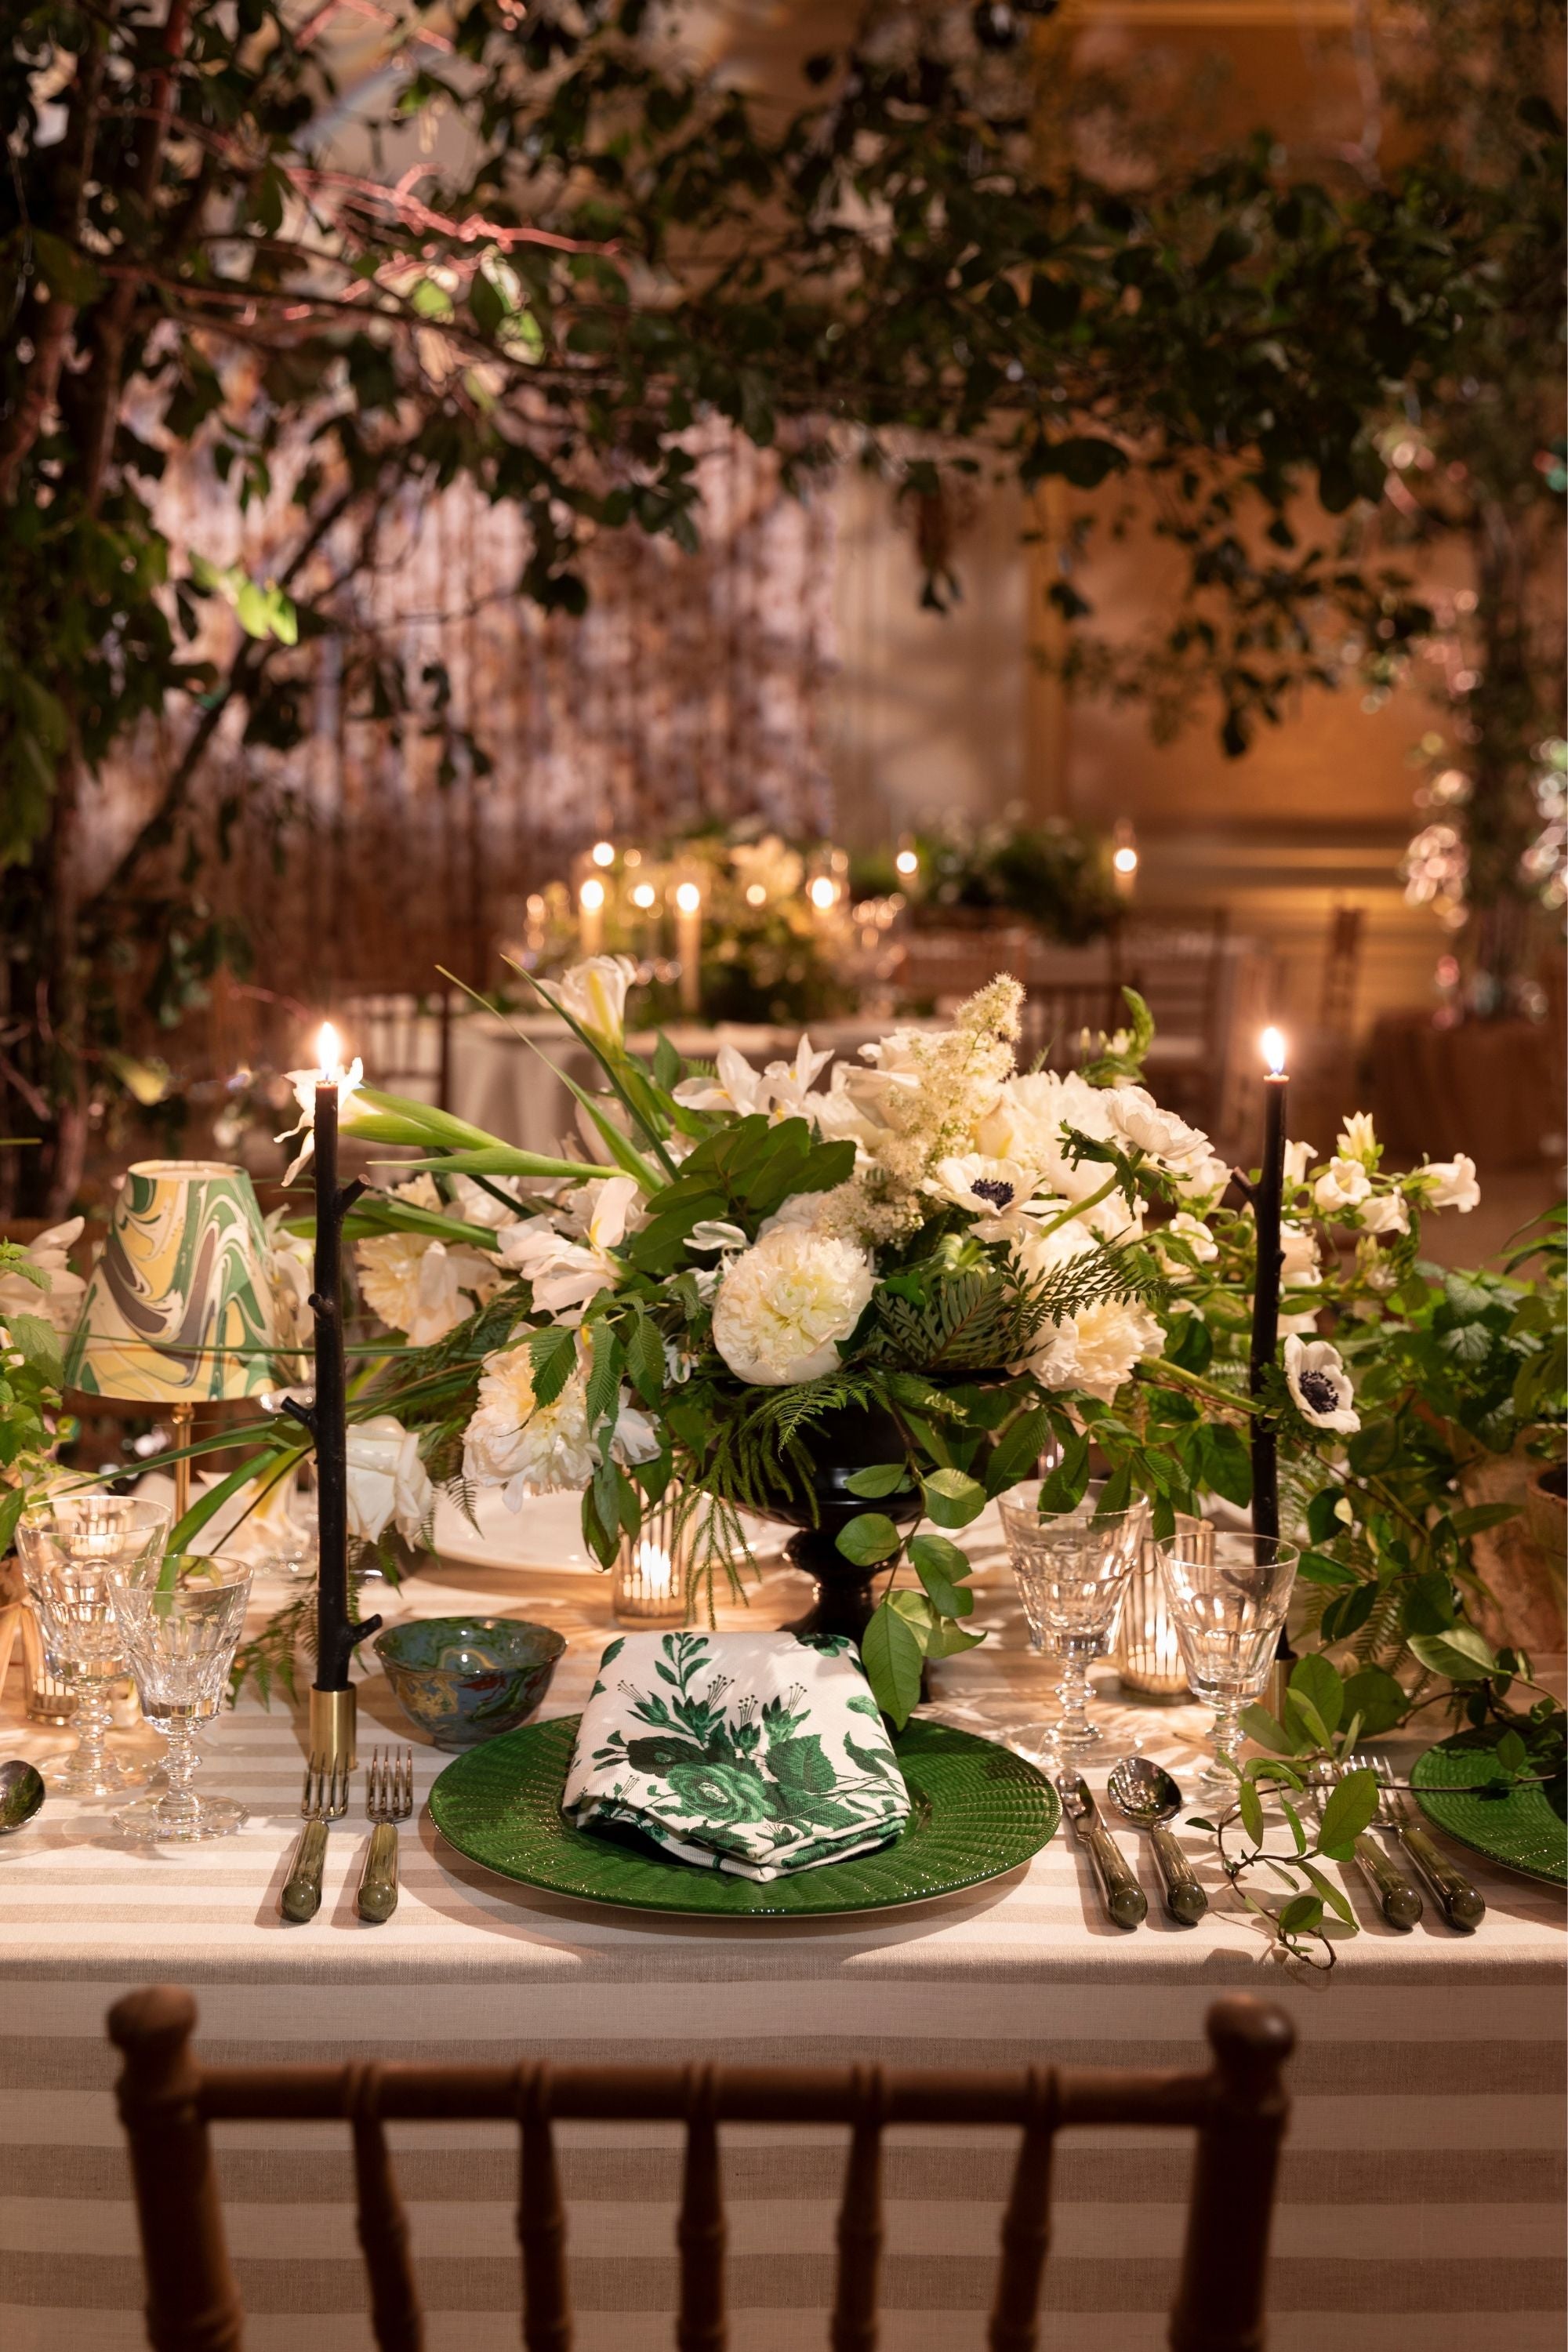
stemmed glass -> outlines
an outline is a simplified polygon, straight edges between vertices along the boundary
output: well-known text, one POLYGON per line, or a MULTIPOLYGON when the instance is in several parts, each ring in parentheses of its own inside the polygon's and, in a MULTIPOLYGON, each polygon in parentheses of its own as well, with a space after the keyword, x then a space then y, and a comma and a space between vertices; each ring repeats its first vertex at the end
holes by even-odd
POLYGON ((1136 1560, 1149 1515, 1143 1503, 1123 1511, 1095 1515, 1093 1492, 1075 1512, 1049 1518, 1039 1516, 1037 1486, 1028 1485, 1001 1497, 1000 1515, 1035 1646, 1053 1653, 1061 1663, 1061 1677, 1058 1686, 1058 1717, 1054 1723, 1024 1726, 1015 1736, 1018 1742, 1065 1761, 1094 1753, 1102 1744, 1101 1733, 1088 1716, 1089 1662, 1106 1651, 1121 1601, 1136 1560))
POLYGON ((110 1685, 127 1671, 124 1643, 111 1608, 110 1580, 114 1572, 143 1566, 155 1572, 167 1539, 173 1510, 163 1503, 95 1489, 53 1495, 24 1511, 16 1533, 26 1589, 37 1612, 48 1669, 77 1692, 78 1746, 60 1763, 47 1769, 44 1777, 58 1791, 75 1796, 105 1796, 145 1780, 148 1767, 112 1754, 105 1744, 111 1719, 110 1685))
POLYGON ((1215 1533, 1203 1548, 1181 1533, 1157 1546, 1170 1610, 1192 1690, 1215 1711, 1210 1734, 1213 1755, 1199 1784, 1209 1796, 1233 1793, 1238 1774, 1239 1714, 1266 1686, 1287 1612, 1300 1556, 1299 1548, 1279 1539, 1244 1533, 1215 1533))
POLYGON ((244 1622, 251 1574, 249 1564, 232 1558, 172 1552, 159 1560, 131 1562, 111 1576, 112 1602, 145 1717, 166 1737, 165 1793, 130 1808, 116 1818, 120 1828, 142 1840, 191 1842, 229 1834, 247 1818, 244 1807, 226 1798, 198 1797, 189 1784, 199 1764, 198 1725, 217 1711, 244 1622))

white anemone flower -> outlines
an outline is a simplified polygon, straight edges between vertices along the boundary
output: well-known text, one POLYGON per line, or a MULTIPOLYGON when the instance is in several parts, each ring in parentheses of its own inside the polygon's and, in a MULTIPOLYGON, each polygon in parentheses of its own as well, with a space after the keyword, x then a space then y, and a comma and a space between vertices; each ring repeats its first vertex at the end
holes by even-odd
POLYGON ((1371 1195, 1371 1183, 1367 1170, 1360 1160, 1336 1154, 1313 1185, 1313 1197, 1317 1207, 1326 1214, 1335 1215, 1348 1209, 1359 1208, 1371 1195))
POLYGON ((602 1291, 616 1286, 621 1270, 610 1254, 624 1241, 640 1192, 635 1179, 618 1175, 580 1188, 585 1238, 581 1242, 566 1237, 543 1216, 502 1228, 497 1239, 500 1256, 508 1268, 531 1281, 535 1308, 558 1319, 579 1311, 602 1291))
POLYGON ((850 1242, 797 1227, 777 1227, 727 1264, 713 1309, 713 1342, 718 1351, 736 1377, 757 1385, 785 1386, 811 1380, 837 1369, 838 1343, 849 1338, 872 1295, 874 1277, 870 1257, 850 1242))
POLYGON ((1205 1166, 1215 1157, 1207 1136, 1157 1104, 1145 1088, 1126 1084, 1103 1090, 1106 1112, 1115 1137, 1127 1145, 1140 1149, 1173 1174, 1205 1166))
POLYGON ((352 1536, 367 1542, 376 1542, 392 1521, 410 1544, 418 1543, 428 1529, 435 1501, 433 1487, 419 1454, 417 1437, 394 1415, 384 1414, 349 1426, 346 1436, 348 1530, 352 1536))
POLYGON ((1447 1162, 1427 1162, 1419 1167, 1407 1181, 1413 1190, 1417 1188, 1435 1208, 1453 1207, 1461 1213, 1468 1213, 1479 1204, 1480 1194, 1475 1161, 1462 1152, 1447 1162))
POLYGON ((622 956, 594 956, 569 968, 555 983, 554 993, 562 1008, 597 1041, 617 1050, 624 1043, 626 1002, 628 987, 637 976, 637 965, 629 957, 622 956))
POLYGON ((1014 1230, 1014 1221, 1033 1196, 1037 1180, 1033 1171, 1012 1160, 972 1154, 946 1158, 939 1161, 921 1189, 935 1200, 963 1209, 983 1222, 975 1229, 983 1238, 997 1238, 1014 1230))
POLYGON ((1325 1340, 1306 1341, 1293 1334, 1285 1339, 1284 1362, 1289 1391, 1303 1418, 1315 1427, 1348 1435, 1355 1433, 1362 1425, 1354 1406, 1352 1387, 1337 1349, 1325 1340))

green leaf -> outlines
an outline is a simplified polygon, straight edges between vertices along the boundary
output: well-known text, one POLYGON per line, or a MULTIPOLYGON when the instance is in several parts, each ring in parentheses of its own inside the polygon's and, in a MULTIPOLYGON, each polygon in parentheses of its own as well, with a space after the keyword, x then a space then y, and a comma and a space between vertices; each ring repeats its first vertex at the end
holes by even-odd
POLYGON ((1042 1516, 1062 1515, 1076 1509, 1087 1487, 1089 1465, 1089 1440, 1087 1433, 1076 1433, 1065 1442, 1059 1465, 1042 1482, 1038 1506, 1042 1516))
POLYGON ((985 1466, 984 1486, 988 1495, 993 1496, 1033 1475, 1050 1432, 1050 1414, 1043 1405, 1023 1415, 994 1445, 985 1466))
POLYGON ((1528 1752, 1525 1743, 1518 1731, 1510 1728, 1503 1733, 1498 1741, 1494 1751, 1499 1765, 1508 1772, 1516 1773, 1523 1769, 1528 1760, 1528 1752))
POLYGON ((1491 1645, 1476 1628, 1458 1623, 1442 1633, 1408 1633, 1406 1644, 1421 1664, 1457 1682, 1474 1682, 1499 1671, 1497 1658, 1491 1645))
POLYGON ((1318 1895, 1303 1893, 1293 1897, 1282 1909, 1279 1915, 1279 1923, 1281 1933, 1288 1935, 1305 1934, 1315 1930, 1321 1926, 1323 1916, 1323 1903, 1318 1895))
POLYGON ((1282 1756, 1293 1756, 1300 1752, 1302 1740, 1260 1705, 1254 1703, 1240 1710, 1238 1721, 1246 1735, 1257 1744, 1282 1756))
POLYGON ((1353 1908, 1345 1892, 1310 1862, 1303 1859, 1296 1865, 1325 1903, 1346 1926, 1355 1930, 1358 1925, 1353 1908))
POLYGON ((847 1489, 857 1497, 868 1500, 884 1498, 910 1486, 909 1471, 903 1463, 874 1465, 852 1473, 844 1481, 847 1489))
POLYGON ((651 1408, 657 1408, 662 1402, 665 1386, 665 1358, 663 1343, 655 1326, 647 1315, 638 1312, 626 1348, 626 1360, 628 1373, 641 1398, 651 1408))
POLYGON ((1366 1667, 1351 1676, 1345 1685, 1344 1700, 1349 1714, 1361 1718, 1361 1737, 1376 1738, 1404 1719, 1409 1706, 1409 1697, 1394 1676, 1381 1667, 1366 1667))
POLYGON ((1250 1501, 1252 1489, 1251 1464, 1249 1450, 1237 1431, 1224 1423, 1211 1423, 1206 1426, 1203 1460, 1205 1485, 1238 1507, 1246 1507, 1250 1501))
POLYGON ((873 1695, 882 1711, 901 1730, 919 1699, 924 1658, 922 1643, 903 1612, 891 1607, 885 1599, 874 1612, 860 1641, 861 1659, 873 1695))
POLYGON ((974 1605, 974 1595, 962 1580, 971 1573, 971 1562, 960 1549, 940 1536, 924 1534, 915 1537, 909 1547, 909 1558, 934 1608, 945 1618, 951 1619, 971 1615, 974 1605))
POLYGON ((53 1326, 46 1318, 21 1311, 9 1317, 6 1326, 13 1347, 20 1352, 29 1366, 52 1386, 59 1386, 63 1378, 63 1367, 58 1337, 53 1326))
POLYGON ((1256 1784, 1251 1779, 1244 1778, 1237 1787, 1237 1801, 1243 1824, 1254 1845, 1260 1845, 1264 1836, 1264 1821, 1260 1796, 1256 1784))
POLYGON ((984 1507, 987 1497, 984 1487, 959 1469, 939 1469, 921 1481, 928 1515, 942 1528, 963 1528, 974 1520, 984 1507))
POLYGON ((1352 1860, 1356 1838, 1367 1828, 1376 1813, 1379 1799, 1379 1785, 1375 1776, 1368 1769, 1359 1769, 1342 1776, 1329 1795, 1321 1816, 1318 1843, 1320 1851, 1336 1860, 1352 1860))
POLYGON ((950 1618, 939 1617, 932 1625, 927 1639, 927 1655, 934 1661, 972 1649, 983 1643, 988 1636, 984 1633, 970 1633, 950 1618))
POLYGON ((557 1401, 576 1368, 577 1344, 575 1332, 554 1327, 531 1331, 526 1341, 531 1360, 531 1378, 536 1406, 546 1406, 557 1401))
POLYGON ((900 1532, 884 1514, 862 1513, 852 1519, 841 1529, 836 1539, 836 1548, 842 1556, 858 1566, 872 1565, 891 1559, 900 1548, 900 1532))
POLYGON ((1310 1701, 1329 1738, 1338 1729, 1342 1719, 1345 1689, 1341 1676, 1327 1658, 1313 1654, 1300 1658, 1291 1671, 1287 1692, 1290 1699, 1310 1701))
POLYGON ((1378 1597, 1378 1587, 1371 1580, 1358 1583, 1337 1593, 1324 1610, 1320 1627, 1321 1640, 1330 1644, 1348 1640, 1364 1625, 1371 1617, 1378 1597))

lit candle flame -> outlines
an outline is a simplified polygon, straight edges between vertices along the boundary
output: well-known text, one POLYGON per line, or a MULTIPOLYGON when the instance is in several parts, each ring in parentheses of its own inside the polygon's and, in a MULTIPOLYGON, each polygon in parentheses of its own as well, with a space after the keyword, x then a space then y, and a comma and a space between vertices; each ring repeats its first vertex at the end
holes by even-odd
POLYGON ((637 1573, 647 1595, 656 1598, 668 1597, 672 1590, 672 1563, 669 1552, 659 1547, 643 1540, 635 1549, 634 1558, 637 1573))
POLYGON ((699 911, 701 902, 701 890, 695 882, 686 881, 679 885, 675 893, 675 900, 678 910, 682 914, 689 917, 699 911))
POLYGON ((316 1045, 317 1065, 322 1077, 330 1082, 342 1076, 342 1046, 335 1028, 331 1023, 324 1023, 320 1029, 316 1045))
POLYGON ((592 912, 595 912, 604 907, 605 900, 605 884, 595 877, 590 877, 582 884, 579 895, 581 907, 592 912))
POLYGON ((826 911, 834 906, 837 896, 837 887, 832 879, 826 876, 819 876, 811 882, 808 894, 812 903, 819 911, 826 911))
POLYGON ((614 866, 616 855, 614 845, 606 840, 601 840, 594 845, 590 854, 594 864, 603 869, 614 866))
POLYGON ((911 849, 907 848, 898 852, 894 862, 897 872, 902 877, 910 877, 918 874, 920 863, 918 853, 911 849))
POLYGON ((1114 851, 1112 858, 1113 868, 1119 875, 1131 876, 1136 872, 1139 865, 1139 854, 1136 848, 1130 845, 1124 845, 1114 851))
POLYGON ((1271 1076, 1279 1076, 1284 1074, 1287 1053, 1286 1042, 1282 1031, 1271 1025, 1261 1034, 1260 1044, 1262 1052, 1271 1076))

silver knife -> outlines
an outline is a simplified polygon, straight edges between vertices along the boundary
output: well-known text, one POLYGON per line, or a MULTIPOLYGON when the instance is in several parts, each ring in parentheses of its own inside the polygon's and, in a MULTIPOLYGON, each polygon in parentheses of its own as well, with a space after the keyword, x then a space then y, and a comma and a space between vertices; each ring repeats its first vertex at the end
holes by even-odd
POLYGON ((1134 1929, 1147 1918, 1147 1897, 1116 1843, 1099 1818, 1093 1799, 1081 1777, 1065 1773, 1058 1776, 1057 1785, 1065 1811, 1079 1843, 1089 1854, 1109 1918, 1123 1929, 1134 1929))

